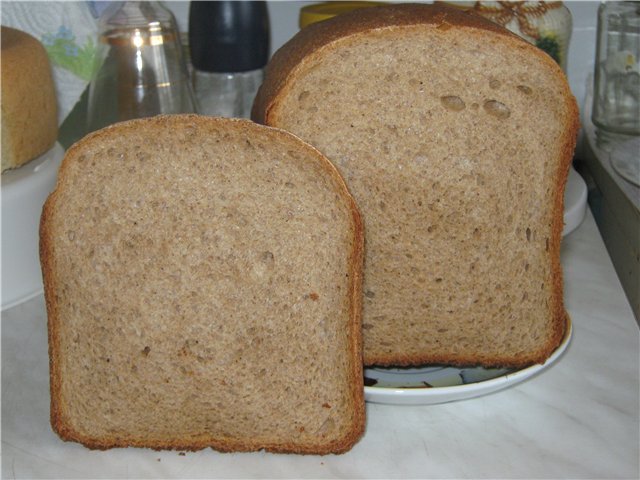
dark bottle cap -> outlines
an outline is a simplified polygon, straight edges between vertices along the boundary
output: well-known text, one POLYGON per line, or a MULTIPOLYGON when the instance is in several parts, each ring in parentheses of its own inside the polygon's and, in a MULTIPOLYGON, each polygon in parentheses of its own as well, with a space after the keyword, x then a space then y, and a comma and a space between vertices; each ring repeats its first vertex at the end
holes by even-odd
POLYGON ((190 5, 189 18, 189 46, 193 66, 196 70, 222 73, 250 71, 263 68, 267 63, 269 55, 270 33, 268 12, 265 1, 192 1, 190 5))

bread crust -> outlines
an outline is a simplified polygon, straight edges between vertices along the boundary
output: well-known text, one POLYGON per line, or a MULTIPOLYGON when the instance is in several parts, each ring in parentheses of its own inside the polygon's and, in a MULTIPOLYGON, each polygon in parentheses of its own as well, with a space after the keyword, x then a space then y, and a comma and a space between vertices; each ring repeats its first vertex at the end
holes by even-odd
POLYGON ((55 143, 58 133, 58 110, 54 83, 48 57, 45 48, 37 39, 25 32, 9 27, 2 26, 2 68, 0 72, 2 93, 2 171, 19 167, 49 150, 55 143))
POLYGON ((265 79, 256 96, 252 110, 252 119, 256 122, 269 125, 273 120, 270 116, 272 109, 281 95, 312 55, 318 55, 323 48, 330 48, 331 44, 346 37, 381 29, 391 29, 410 26, 432 26, 442 29, 454 27, 469 27, 490 31, 521 41, 516 35, 481 16, 439 4, 425 5, 412 3, 377 6, 359 9, 337 16, 331 19, 309 25, 296 34, 294 38, 283 45, 273 56, 265 69, 265 79))
POLYGON ((365 347, 364 356, 365 365, 404 366, 427 364, 447 364, 522 367, 538 363, 543 363, 560 344, 566 332, 568 316, 563 303, 562 271, 560 261, 560 246, 563 228, 564 190, 580 126, 577 104, 560 67, 544 52, 508 30, 476 14, 440 4, 429 5, 419 4, 395 4, 356 10, 304 28, 291 40, 275 53, 266 70, 265 80, 258 92, 252 111, 252 119, 263 124, 275 126, 280 124, 276 111, 294 82, 321 56, 335 48, 338 42, 348 37, 366 34, 375 31, 382 34, 409 27, 443 29, 459 28, 468 30, 472 36, 474 31, 490 32, 501 37, 502 41, 533 56, 557 77, 558 84, 564 85, 563 99, 567 111, 561 156, 558 160, 554 193, 552 198, 553 216, 548 256, 552 274, 553 291, 551 301, 553 314, 551 332, 538 350, 527 354, 509 357, 499 357, 458 354, 454 356, 425 352, 421 355, 413 355, 400 352, 388 355, 369 353, 365 347))
POLYGON ((209 447, 222 452, 266 450, 270 452, 285 453, 318 454, 343 453, 349 450, 364 433, 365 425, 361 322, 362 300, 362 284, 364 253, 364 230, 360 212, 341 175, 332 163, 320 152, 291 133, 276 128, 260 126, 248 120, 238 119, 221 119, 196 115, 161 115, 148 119, 132 120, 113 125, 88 135, 68 149, 60 168, 56 187, 44 204, 40 224, 40 258, 43 277, 45 301, 48 318, 47 324, 48 332, 50 380, 50 421, 53 429, 63 440, 78 442, 91 449, 108 449, 118 447, 141 447, 159 450, 175 450, 194 451, 209 447), (61 392, 63 371, 59 327, 61 319, 59 314, 56 269, 56 243, 51 231, 51 224, 55 221, 59 192, 74 186, 67 184, 67 170, 89 146, 99 143, 102 138, 119 134, 130 129, 152 129, 155 124, 166 123, 178 125, 207 122, 216 123, 226 123, 229 127, 244 130, 256 128, 268 128, 273 138, 289 144, 293 147, 305 150, 305 154, 319 164, 324 172, 331 177, 342 199, 346 202, 352 218, 353 240, 349 263, 349 282, 350 320, 348 325, 349 357, 350 398, 353 411, 351 428, 340 437, 325 443, 309 444, 273 442, 254 442, 228 438, 212 438, 205 436, 169 442, 146 438, 142 436, 127 438, 114 437, 94 438, 75 430, 68 418, 61 392))

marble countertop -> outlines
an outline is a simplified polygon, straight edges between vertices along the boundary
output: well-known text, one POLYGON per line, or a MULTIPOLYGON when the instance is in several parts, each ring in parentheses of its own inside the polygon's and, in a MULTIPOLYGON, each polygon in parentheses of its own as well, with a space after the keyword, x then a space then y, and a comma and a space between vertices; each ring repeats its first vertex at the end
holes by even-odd
POLYGON ((117 449, 93 452, 77 444, 62 442, 49 427, 48 367, 45 308, 41 296, 2 313, 2 478, 397 478, 639 478, 639 391, 639 329, 590 212, 580 226, 564 239, 562 251, 566 305, 573 321, 573 340, 561 359, 541 374, 511 388, 482 397, 438 405, 410 406, 367 404, 367 432, 351 451, 343 455, 305 456, 258 453, 224 454, 207 449, 198 452, 156 451, 145 449, 117 449))

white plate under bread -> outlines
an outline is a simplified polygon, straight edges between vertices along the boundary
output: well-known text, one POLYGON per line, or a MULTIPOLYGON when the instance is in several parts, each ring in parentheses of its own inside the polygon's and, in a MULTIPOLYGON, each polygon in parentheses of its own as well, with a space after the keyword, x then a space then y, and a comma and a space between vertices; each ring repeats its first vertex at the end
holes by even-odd
POLYGON ((521 369, 487 369, 480 367, 463 368, 442 366, 430 366, 414 368, 369 368, 364 370, 365 382, 365 401, 372 403, 403 405, 433 405, 471 399, 495 393, 517 385, 547 370, 561 358, 571 342, 572 334, 572 325, 570 319, 567 330, 561 344, 543 364, 537 364, 521 369))
POLYGON ((8 309, 42 293, 43 289, 38 250, 39 237, 38 233, 41 210, 45 200, 54 187, 58 170, 64 155, 64 148, 57 142, 50 150, 19 168, 2 172, 1 202, 2 206, 1 287, 0 291, 2 310, 8 309))
POLYGON ((587 200, 587 190, 586 183, 578 173, 571 167, 569 173, 564 195, 564 223, 563 236, 567 235, 577 228, 581 223, 586 212, 587 200))

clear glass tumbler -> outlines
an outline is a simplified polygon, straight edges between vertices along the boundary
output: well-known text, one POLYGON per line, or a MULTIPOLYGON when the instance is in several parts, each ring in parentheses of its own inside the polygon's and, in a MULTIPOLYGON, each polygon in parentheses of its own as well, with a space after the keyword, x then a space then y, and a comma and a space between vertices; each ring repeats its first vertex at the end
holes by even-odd
POLYGON ((160 114, 183 113, 196 113, 196 105, 175 20, 170 11, 155 1, 139 1, 116 4, 104 12, 100 24, 97 60, 98 68, 89 88, 88 119, 88 131, 93 131, 115 122, 160 114))

